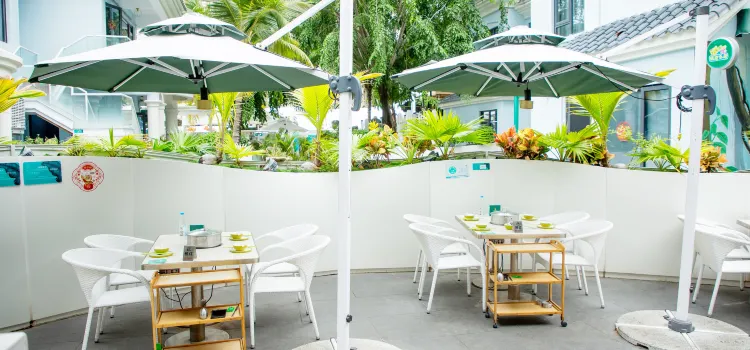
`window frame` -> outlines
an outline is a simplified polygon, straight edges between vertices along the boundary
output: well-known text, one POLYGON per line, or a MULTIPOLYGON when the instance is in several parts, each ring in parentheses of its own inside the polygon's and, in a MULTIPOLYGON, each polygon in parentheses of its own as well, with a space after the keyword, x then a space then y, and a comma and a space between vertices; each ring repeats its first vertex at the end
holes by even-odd
POLYGON ((2 16, 0 16, 0 20, 2 20, 2 35, 0 35, 0 41, 7 43, 8 41, 8 36, 7 15, 7 4, 6 0, 0 0, 0 4, 2 11, 2 16))
POLYGON ((562 21, 558 21, 558 11, 559 5, 558 0, 553 0, 553 25, 554 33, 559 35, 563 35, 558 32, 558 29, 563 27, 567 28, 570 33, 564 36, 568 36, 572 35, 585 31, 583 30, 576 32, 573 31, 574 11, 574 4, 575 0, 565 0, 568 6, 567 16, 567 20, 562 21))
MULTIPOLYGON (((667 95, 672 96, 671 86, 664 84, 654 84, 652 85, 645 86, 639 89, 638 96, 641 100, 641 110, 642 112, 640 117, 641 119, 642 130, 640 131, 644 137, 647 137, 647 133, 646 112, 646 102, 645 98, 646 92, 653 91, 663 90, 667 90, 667 95)), ((672 116, 672 105, 671 100, 667 100, 671 103, 666 103, 667 109, 667 115, 669 116, 667 119, 667 123, 668 137, 664 142, 671 143, 672 116)))
MULTIPOLYGON (((118 13, 119 22, 118 27, 114 34, 107 34, 105 35, 122 36, 128 37, 131 40, 135 40, 135 25, 125 18, 125 13, 121 7, 115 4, 105 2, 105 34, 109 31, 107 20, 109 19, 107 17, 109 8, 115 9, 118 13), (126 31, 128 32, 127 35, 122 35, 123 25, 126 31), (131 38, 130 34, 129 27, 133 28, 133 35, 131 38)), ((0 0, 1 1, 5 0, 0 0)))
POLYGON ((493 127, 496 133, 499 124, 498 123, 498 109, 490 109, 486 110, 483 110, 479 112, 480 118, 482 118, 482 123, 483 125, 493 127), (494 121, 494 126, 493 123, 492 117, 493 113, 495 118, 494 121), (487 119, 485 119, 485 112, 487 116, 487 119))

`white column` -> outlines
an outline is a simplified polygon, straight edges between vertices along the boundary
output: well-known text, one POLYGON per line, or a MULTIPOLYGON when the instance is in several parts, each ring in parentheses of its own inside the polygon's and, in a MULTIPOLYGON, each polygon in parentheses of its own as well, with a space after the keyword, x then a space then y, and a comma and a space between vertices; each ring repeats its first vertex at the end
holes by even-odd
POLYGON ((167 104, 165 109, 166 127, 166 131, 167 135, 174 132, 178 132, 178 116, 179 110, 176 104, 174 105, 167 104))
POLYGON ((147 107, 148 129, 148 135, 150 139, 155 139, 165 135, 164 116, 164 112, 166 104, 161 100, 159 94, 149 94, 148 98, 145 102, 147 107))
MULTIPOLYGON (((680 321, 688 322, 691 276, 692 277, 694 244, 700 170, 700 160, 703 118, 704 114, 704 100, 693 100, 690 127, 690 151, 684 216, 683 235, 678 292, 677 308, 675 318, 680 321)), ((708 21, 709 17, 706 5, 705 15, 699 13, 696 17, 696 33, 694 79, 693 86, 701 86, 705 84, 706 70, 708 31, 708 21)))
MULTIPOLYGON (((337 299, 337 349, 346 350, 350 349, 350 326, 346 319, 350 312, 350 261, 351 239, 351 174, 352 124, 351 117, 352 93, 340 93, 339 140, 339 171, 337 232, 338 231, 338 278, 337 299)), ((353 57, 353 0, 340 0, 340 77, 352 75, 353 57)))
MULTIPOLYGON (((20 68, 23 64, 21 58, 7 51, 0 49, 0 77, 4 78, 8 78, 20 68)), ((8 110, 0 114, 0 138, 12 138, 12 124, 11 109, 8 110)))

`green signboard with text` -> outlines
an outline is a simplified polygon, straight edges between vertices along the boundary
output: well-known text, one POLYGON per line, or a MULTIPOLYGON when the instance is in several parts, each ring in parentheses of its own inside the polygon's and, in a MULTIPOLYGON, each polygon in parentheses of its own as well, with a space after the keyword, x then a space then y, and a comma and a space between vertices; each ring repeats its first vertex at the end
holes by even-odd
POLYGON ((725 70, 733 66, 736 61, 739 54, 739 46, 737 42, 734 38, 722 37, 710 42, 707 48, 707 63, 711 68, 725 70))

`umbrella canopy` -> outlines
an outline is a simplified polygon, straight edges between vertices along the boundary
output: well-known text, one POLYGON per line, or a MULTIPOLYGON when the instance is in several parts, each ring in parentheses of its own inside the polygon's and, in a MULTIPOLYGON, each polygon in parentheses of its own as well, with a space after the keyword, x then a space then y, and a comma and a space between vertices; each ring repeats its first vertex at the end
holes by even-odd
POLYGON ((192 33, 204 36, 228 36, 239 40, 243 40, 248 36, 240 31, 234 26, 228 23, 196 13, 188 13, 180 17, 172 18, 145 26, 139 31, 145 35, 162 35, 192 33))
POLYGON ((635 90, 649 83, 662 81, 659 77, 602 60, 586 54, 551 45, 531 44, 509 44, 477 51, 453 58, 407 70, 394 76, 396 80, 413 90, 441 91, 478 96, 524 96, 524 90, 529 88, 534 96, 547 97, 555 97, 628 90, 635 90))
MULTIPOLYGON (((196 18, 202 20, 203 16, 185 15, 165 25, 153 27, 149 32, 155 33, 145 38, 86 52, 45 61, 35 65, 30 81, 92 89, 113 92, 152 92, 197 94, 205 87, 211 92, 268 91, 288 91, 307 86, 326 84, 328 75, 324 72, 256 48, 229 35, 220 35, 220 30, 210 32, 206 35, 191 30, 196 18), (177 24, 181 19, 187 22, 182 28, 177 24), (167 27, 172 29, 158 29, 167 27)), ((227 28, 235 28, 224 22, 224 33, 230 32, 227 28)))
POLYGON ((567 38, 553 33, 541 31, 524 26, 516 26, 504 32, 493 35, 484 39, 479 40, 473 43, 475 49, 480 50, 492 47, 508 44, 543 44, 556 46, 567 38))
POLYGON ((310 131, 298 125, 290 120, 285 118, 280 118, 282 119, 275 120, 267 125, 266 125, 259 129, 259 131, 279 132, 282 128, 283 129, 291 133, 296 132, 305 132, 310 131))

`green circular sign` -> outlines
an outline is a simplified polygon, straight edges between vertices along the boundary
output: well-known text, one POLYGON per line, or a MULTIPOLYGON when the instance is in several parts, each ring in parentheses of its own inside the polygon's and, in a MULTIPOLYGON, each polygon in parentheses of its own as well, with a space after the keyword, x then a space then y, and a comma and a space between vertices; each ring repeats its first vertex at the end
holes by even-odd
POLYGON ((726 37, 722 37, 710 42, 707 48, 707 64, 712 68, 725 70, 733 66, 736 61, 739 54, 739 46, 737 42, 734 38, 726 37))

